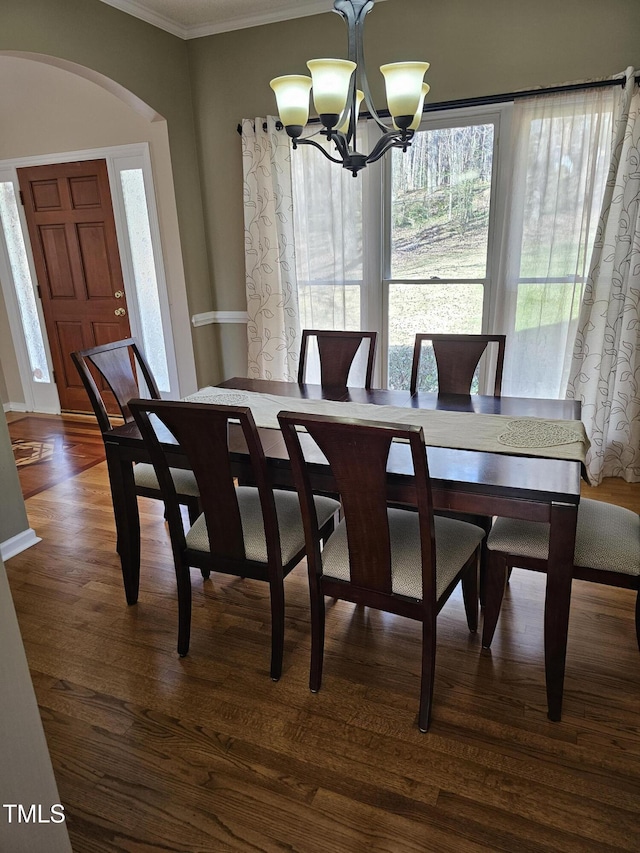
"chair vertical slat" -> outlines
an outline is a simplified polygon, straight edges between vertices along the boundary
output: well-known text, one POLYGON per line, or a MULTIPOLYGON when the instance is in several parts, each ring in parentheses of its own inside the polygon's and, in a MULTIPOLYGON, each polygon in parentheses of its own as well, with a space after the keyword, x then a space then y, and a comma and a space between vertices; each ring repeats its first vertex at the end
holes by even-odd
POLYGON ((377 338, 377 332, 330 330, 312 330, 306 329, 302 331, 298 378, 298 383, 304 383, 308 358, 309 338, 316 338, 320 362, 320 381, 323 386, 346 387, 350 370, 355 357, 361 346, 368 342, 368 347, 364 387, 371 389, 377 338))
POLYGON ((412 395, 417 392, 423 341, 431 341, 437 366, 438 386, 438 393, 469 395, 475 371, 481 358, 491 343, 497 344, 496 365, 493 392, 493 396, 500 396, 503 371, 506 335, 458 335, 418 333, 415 338, 410 385, 412 395))

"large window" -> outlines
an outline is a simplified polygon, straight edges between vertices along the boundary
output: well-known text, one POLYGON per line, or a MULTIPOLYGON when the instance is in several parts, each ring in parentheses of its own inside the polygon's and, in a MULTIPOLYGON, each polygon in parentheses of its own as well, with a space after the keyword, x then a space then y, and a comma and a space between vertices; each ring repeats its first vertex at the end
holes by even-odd
MULTIPOLYGON (((564 397, 577 315, 580 306, 604 190, 617 88, 610 87, 520 100, 494 108, 436 112, 424 120, 406 154, 396 149, 377 166, 367 168, 355 179, 308 147, 292 154, 297 258, 302 327, 377 329, 381 341, 376 381, 388 388, 408 388, 415 333, 506 333, 507 341, 503 393, 518 396, 564 397)), ((435 363, 426 368, 421 376, 420 388, 435 390, 435 363)), ((473 389, 485 391, 482 362, 473 389)))
MULTIPOLYGON (((394 150, 389 164, 388 233, 385 285, 388 289, 388 317, 387 386, 393 388, 408 388, 415 332, 446 333, 481 333, 483 326, 483 310, 487 276, 494 151, 496 132, 495 120, 478 123, 427 128, 417 133, 409 152, 394 150)), ((420 389, 430 391, 438 389, 433 353, 426 353, 420 377, 420 389)))

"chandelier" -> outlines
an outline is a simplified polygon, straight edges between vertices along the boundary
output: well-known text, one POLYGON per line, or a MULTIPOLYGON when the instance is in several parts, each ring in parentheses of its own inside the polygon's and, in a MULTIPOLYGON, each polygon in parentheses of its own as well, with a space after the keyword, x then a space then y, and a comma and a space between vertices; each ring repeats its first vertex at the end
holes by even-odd
POLYGON ((316 59, 306 62, 312 77, 301 75, 280 76, 270 81, 270 85, 275 93, 280 120, 292 142, 293 149, 304 143, 316 147, 330 160, 341 165, 355 176, 365 166, 378 160, 393 147, 406 151, 421 120, 424 100, 430 86, 422 81, 429 66, 429 62, 398 62, 380 66, 380 70, 384 77, 391 127, 383 122, 373 104, 364 65, 363 29, 365 16, 373 8, 374 0, 334 0, 334 10, 346 20, 348 31, 348 59, 316 59), (369 113, 383 133, 367 156, 357 151, 357 123, 360 106, 363 100, 369 113), (309 94, 312 89, 316 112, 323 127, 319 132, 334 144, 338 157, 332 156, 327 149, 311 138, 301 136, 309 117, 309 94))

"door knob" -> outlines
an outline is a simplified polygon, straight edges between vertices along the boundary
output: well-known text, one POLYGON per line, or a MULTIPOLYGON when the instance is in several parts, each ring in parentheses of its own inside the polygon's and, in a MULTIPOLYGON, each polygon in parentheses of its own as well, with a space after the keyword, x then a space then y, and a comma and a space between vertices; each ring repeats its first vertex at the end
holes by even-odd
POLYGON ((124 292, 125 291, 119 290, 114 293, 114 297, 118 299, 122 298, 125 295, 124 292))
POLYGON ((114 310, 114 314, 117 316, 125 316, 126 314, 126 310, 121 307, 114 310))

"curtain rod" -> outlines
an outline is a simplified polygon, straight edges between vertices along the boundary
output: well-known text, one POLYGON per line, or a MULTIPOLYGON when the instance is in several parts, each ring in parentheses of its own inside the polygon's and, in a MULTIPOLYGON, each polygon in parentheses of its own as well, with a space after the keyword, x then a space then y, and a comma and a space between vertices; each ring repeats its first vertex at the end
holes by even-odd
MULTIPOLYGON (((594 88, 601 88, 618 85, 624 87, 627 81, 626 76, 624 76, 604 80, 556 86, 498 94, 438 102, 424 105, 423 114, 449 109, 479 106, 484 106, 514 101, 520 98, 542 95, 579 91, 594 88)), ((383 109, 378 111, 378 116, 387 118, 391 116, 388 110, 383 109)), ((361 118, 371 118, 370 112, 363 112, 359 114, 361 118)), ((319 123, 319 118, 309 118, 308 124, 319 123)), ((278 121, 275 129, 282 130, 282 124, 278 121)), ((635 79, 636 84, 640 84, 640 74, 635 79)), ((241 134, 241 124, 237 124, 237 131, 241 134)), ((267 126, 265 121, 262 128, 266 132, 267 126)))

